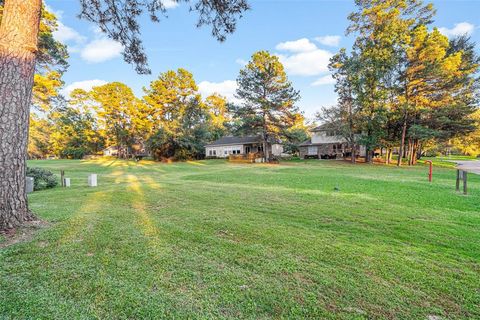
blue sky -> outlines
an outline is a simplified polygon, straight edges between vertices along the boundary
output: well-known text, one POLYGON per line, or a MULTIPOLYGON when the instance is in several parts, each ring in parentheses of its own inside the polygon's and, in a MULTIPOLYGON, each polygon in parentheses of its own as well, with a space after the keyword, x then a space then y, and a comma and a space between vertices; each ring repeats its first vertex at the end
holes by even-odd
MULTIPOLYGON (((142 87, 146 86, 162 72, 181 67, 192 72, 204 95, 217 91, 231 99, 235 90, 235 80, 242 65, 256 50, 266 50, 279 55, 295 88, 300 90, 302 98, 298 105, 308 118, 323 106, 335 104, 336 96, 327 70, 328 58, 342 47, 351 48, 353 38, 344 36, 348 24, 347 15, 355 9, 353 0, 250 0, 251 9, 238 24, 237 31, 221 44, 211 37, 209 27, 195 28, 196 15, 188 11, 187 5, 183 4, 176 6, 165 0, 169 5, 168 16, 159 23, 152 23, 146 17, 142 22, 142 37, 149 59, 152 75, 137 75, 131 66, 124 62, 120 54, 122 49, 119 44, 105 38, 94 26, 76 17, 79 12, 79 0, 47 0, 47 5, 59 16, 61 24, 56 37, 68 44, 71 53, 69 69, 64 76, 67 92, 76 87, 86 88, 112 81, 121 81, 132 87, 138 96, 142 96, 142 87)), ((433 2, 437 10, 434 26, 438 27, 449 36, 464 33, 470 34, 473 40, 480 44, 480 0, 438 0, 433 2)))

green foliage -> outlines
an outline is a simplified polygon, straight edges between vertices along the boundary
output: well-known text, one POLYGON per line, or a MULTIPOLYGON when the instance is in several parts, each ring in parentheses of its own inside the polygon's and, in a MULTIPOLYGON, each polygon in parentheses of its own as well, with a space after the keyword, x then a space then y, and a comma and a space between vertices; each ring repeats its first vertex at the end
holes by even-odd
POLYGON ((299 150, 299 146, 301 143, 306 141, 309 137, 305 128, 291 128, 293 129, 286 130, 284 134, 285 140, 283 144, 284 148, 284 152, 290 154, 298 154, 299 150))
POLYGON ((176 71, 170 71, 160 74, 159 78, 151 83, 149 88, 144 89, 146 95, 144 99, 153 121, 152 126, 152 134, 146 143, 156 159, 168 159, 183 160, 195 158, 202 158, 204 154, 204 145, 213 138, 221 134, 224 130, 226 119, 226 103, 224 99, 218 96, 207 97, 207 103, 203 103, 196 84, 192 74, 183 68, 176 71))
POLYGON ((336 90, 339 96, 338 107, 326 108, 321 116, 336 125, 350 145, 358 142, 364 144, 367 150, 367 160, 371 160, 371 152, 376 148, 386 148, 391 151, 395 147, 399 147, 402 157, 408 145, 408 154, 409 164, 415 164, 418 155, 422 153, 423 146, 433 143, 443 144, 454 138, 467 135, 475 129, 475 121, 470 117, 477 109, 480 85, 476 75, 480 65, 480 58, 475 51, 475 45, 465 36, 450 40, 436 29, 430 30, 430 25, 435 12, 431 4, 426 5, 420 0, 357 0, 356 4, 358 9, 349 16, 351 23, 347 31, 357 36, 350 54, 343 49, 331 59, 330 69, 336 82, 336 90), (357 142, 355 131, 359 133, 357 142))
POLYGON ((92 107, 98 119, 98 127, 104 138, 107 146, 118 146, 120 156, 127 158, 132 151, 132 147, 136 142, 143 141, 147 129, 148 131, 146 107, 142 103, 134 94, 131 88, 120 82, 114 82, 93 88, 89 95, 92 100, 92 107))
POLYGON ((48 155, 53 153, 50 139, 52 130, 50 120, 39 118, 34 112, 30 116, 29 138, 28 151, 28 157, 32 159, 33 158, 44 158, 48 155))
POLYGON ((87 154, 87 150, 85 148, 81 147, 67 147, 62 150, 61 150, 60 154, 59 154, 61 158, 70 159, 81 159, 87 154))
POLYGON ((54 154, 62 158, 75 159, 81 159, 84 155, 97 153, 103 148, 104 142, 103 138, 99 133, 98 125, 95 118, 92 113, 72 106, 68 106, 57 109, 48 115, 51 123, 51 129, 50 140, 52 151, 54 154))
POLYGON ((33 168, 28 167, 26 173, 27 176, 35 178, 34 179, 34 191, 53 188, 58 184, 56 176, 50 171, 46 169, 37 167, 33 167, 33 168))
MULTIPOLYGON (((263 139, 264 143, 281 138, 286 130, 294 124, 299 111, 295 104, 300 98, 299 92, 293 89, 291 82, 288 79, 283 66, 278 57, 266 51, 260 51, 253 54, 248 64, 241 70, 237 80, 238 85, 237 96, 243 100, 242 104, 236 107, 235 113, 235 117, 240 120, 239 132, 246 134, 261 135, 263 139)), ((264 155, 268 158, 268 153, 264 155)))

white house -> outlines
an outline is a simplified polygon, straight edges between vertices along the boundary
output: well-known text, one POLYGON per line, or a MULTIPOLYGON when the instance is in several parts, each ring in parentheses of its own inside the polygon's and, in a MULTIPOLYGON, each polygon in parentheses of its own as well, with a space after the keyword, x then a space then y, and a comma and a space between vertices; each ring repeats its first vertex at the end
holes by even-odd
MULTIPOLYGON (((225 136, 205 146, 206 157, 227 158, 230 154, 237 155, 247 155, 253 153, 263 153, 263 140, 261 136, 249 136, 243 137, 225 136)), ((268 142, 267 147, 270 155, 279 156, 283 153, 283 146, 278 140, 273 143, 268 142)))
POLYGON ((120 149, 116 146, 112 146, 105 148, 103 151, 103 155, 106 156, 118 156, 119 150, 120 149))
MULTIPOLYGON (((324 124, 311 130, 312 134, 312 138, 299 145, 299 150, 300 158, 334 159, 347 157, 351 155, 351 150, 348 146, 346 139, 337 132, 328 124, 324 124)), ((365 157, 366 151, 365 146, 357 146, 356 154, 361 157, 365 157)))

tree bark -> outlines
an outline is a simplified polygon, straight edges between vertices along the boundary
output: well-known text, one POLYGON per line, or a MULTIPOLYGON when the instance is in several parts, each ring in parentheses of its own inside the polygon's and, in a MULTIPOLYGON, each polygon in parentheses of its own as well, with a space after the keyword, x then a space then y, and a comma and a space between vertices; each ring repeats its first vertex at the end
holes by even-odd
POLYGON ((392 153, 393 151, 391 147, 387 147, 386 150, 386 164, 391 164, 392 160, 392 153))
POLYGON ((402 126, 402 133, 401 138, 399 151, 398 155, 397 166, 401 166, 402 164, 402 160, 404 155, 405 149, 405 142, 407 130, 408 117, 408 113, 406 109, 405 109, 403 125, 402 126))
POLYGON ((33 80, 35 68, 35 59, 41 10, 41 0, 6 0, 4 4, 3 16, 0 27, 0 179, 0 229, 7 229, 16 227, 26 221, 34 219, 33 215, 28 208, 26 192, 26 152, 28 141, 29 115, 32 96, 33 80))
POLYGON ((356 144, 354 143, 351 150, 351 161, 354 165, 356 162, 356 144))

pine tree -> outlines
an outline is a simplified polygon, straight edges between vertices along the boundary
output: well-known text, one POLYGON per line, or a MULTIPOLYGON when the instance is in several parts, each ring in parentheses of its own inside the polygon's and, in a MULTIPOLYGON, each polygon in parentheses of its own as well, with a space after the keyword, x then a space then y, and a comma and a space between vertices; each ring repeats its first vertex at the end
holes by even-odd
POLYGON ((236 111, 237 117, 242 118, 241 131, 252 134, 261 134, 263 141, 263 147, 265 160, 269 160, 268 147, 268 142, 281 138, 285 130, 294 124, 295 118, 298 113, 298 108, 294 105, 300 99, 299 92, 294 89, 288 79, 283 66, 277 57, 265 51, 260 51, 253 54, 251 59, 247 65, 241 70, 237 80, 238 88, 236 94, 243 101, 236 111))

